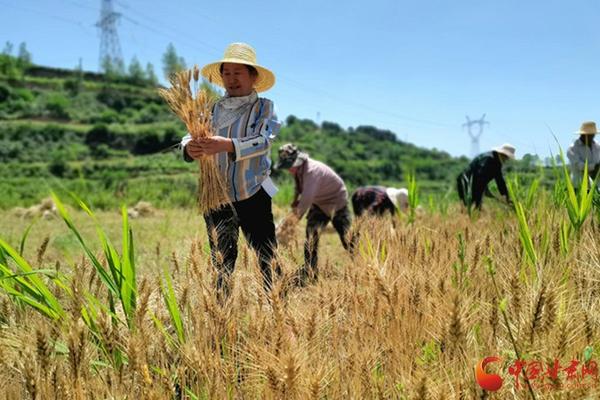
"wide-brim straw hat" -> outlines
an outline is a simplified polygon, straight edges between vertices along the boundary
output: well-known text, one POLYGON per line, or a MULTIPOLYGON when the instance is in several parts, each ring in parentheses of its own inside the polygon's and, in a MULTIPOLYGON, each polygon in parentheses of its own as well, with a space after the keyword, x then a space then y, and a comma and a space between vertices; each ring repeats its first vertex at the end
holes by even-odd
POLYGON ((275 83, 275 75, 268 69, 258 64, 254 48, 247 44, 243 43, 232 43, 227 47, 221 60, 206 65, 201 69, 202 76, 210 82, 222 87, 225 87, 221 77, 220 66, 224 63, 232 63, 248 65, 253 67, 258 71, 258 76, 254 85, 254 89, 258 92, 262 92, 271 88, 275 83))
POLYGON ((493 151, 500 153, 506 156, 511 159, 515 159, 515 154, 516 150, 514 146, 508 143, 506 143, 501 146, 493 148, 493 151))
POLYGON ((576 131, 575 134, 580 135, 594 135, 598 134, 596 123, 593 121, 587 121, 582 123, 580 128, 579 131, 576 131))

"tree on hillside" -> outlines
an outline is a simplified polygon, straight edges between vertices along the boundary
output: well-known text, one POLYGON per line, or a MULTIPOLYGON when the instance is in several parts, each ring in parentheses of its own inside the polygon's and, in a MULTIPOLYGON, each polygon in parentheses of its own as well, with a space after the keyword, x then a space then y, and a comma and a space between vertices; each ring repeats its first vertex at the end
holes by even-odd
POLYGON ((339 124, 333 122, 325 121, 321 124, 321 128, 323 131, 327 131, 337 133, 341 133, 343 130, 339 124))
POLYGON ((134 56, 130 62, 128 70, 131 81, 138 84, 143 83, 146 79, 146 75, 144 70, 141 65, 136 56, 134 56))
POLYGON ((157 85, 158 83, 158 79, 155 73, 153 64, 149 63, 147 63, 146 68, 146 72, 145 72, 148 82, 152 84, 153 85, 157 85))
POLYGON ((173 44, 169 43, 167 49, 162 58, 163 66, 163 70, 165 78, 168 79, 170 75, 179 71, 186 68, 185 61, 183 58, 178 56, 175 48, 173 44))
POLYGON ((526 169, 534 170, 541 164, 541 160, 539 156, 536 154, 525 153, 527 154, 524 154, 521 160, 520 159, 520 164, 526 169))
POLYGON ((111 80, 124 75, 125 68, 122 62, 114 60, 107 56, 102 60, 101 70, 104 72, 106 79, 111 80))
POLYGON ((6 41, 2 53, 4 55, 8 55, 8 56, 12 55, 14 45, 9 41, 6 41))
POLYGON ((21 42, 19 46, 18 54, 17 57, 18 61, 21 66, 26 66, 30 65, 32 61, 32 57, 30 52, 27 50, 25 42, 21 42))
POLYGON ((23 70, 22 66, 16 58, 12 54, 14 46, 11 42, 7 41, 2 52, 0 55, 0 72, 7 77, 10 82, 15 83, 23 79, 23 70))
POLYGON ((76 96, 80 92, 83 87, 84 76, 83 74, 82 59, 80 58, 77 66, 75 67, 73 76, 69 77, 64 81, 63 86, 72 96, 76 96))

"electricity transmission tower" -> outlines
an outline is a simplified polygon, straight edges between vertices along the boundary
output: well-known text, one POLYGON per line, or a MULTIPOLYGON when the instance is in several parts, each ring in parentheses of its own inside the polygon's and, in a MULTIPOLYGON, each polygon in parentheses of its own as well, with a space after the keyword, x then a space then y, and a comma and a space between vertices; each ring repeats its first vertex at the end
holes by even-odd
POLYGON ((107 68, 113 68, 119 70, 124 67, 120 43, 117 31, 117 24, 121 14, 113 10, 113 5, 112 0, 101 0, 101 5, 100 18, 95 25, 99 28, 101 38, 100 39, 99 68, 105 72, 107 68))
POLYGON ((478 155, 480 151, 479 140, 483 132, 484 126, 486 124, 491 124, 487 121, 485 121, 485 112, 482 117, 478 120, 471 120, 469 116, 466 117, 467 122, 462 125, 463 127, 467 127, 469 135, 471 139, 471 156, 474 157, 478 155), (472 128, 474 125, 478 125, 478 130, 477 134, 474 133, 472 128))

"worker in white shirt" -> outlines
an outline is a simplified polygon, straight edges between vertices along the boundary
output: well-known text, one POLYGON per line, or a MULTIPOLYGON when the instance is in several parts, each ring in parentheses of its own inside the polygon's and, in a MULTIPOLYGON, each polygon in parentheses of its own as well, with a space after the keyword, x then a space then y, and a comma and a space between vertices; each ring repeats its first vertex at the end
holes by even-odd
POLYGON ((589 178, 594 180, 600 169, 600 145, 593 140, 597 132, 596 123, 592 121, 582 122, 580 130, 576 132, 579 136, 569 148, 567 154, 569 161, 571 173, 571 179, 575 187, 579 187, 581 184, 586 161, 587 161, 588 173, 589 178))

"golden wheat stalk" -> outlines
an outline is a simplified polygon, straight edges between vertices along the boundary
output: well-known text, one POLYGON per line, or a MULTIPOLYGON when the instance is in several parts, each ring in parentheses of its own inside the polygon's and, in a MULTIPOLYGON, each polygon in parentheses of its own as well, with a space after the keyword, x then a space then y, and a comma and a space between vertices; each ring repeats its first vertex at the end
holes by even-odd
MULTIPOLYGON (((160 96, 165 100, 172 111, 182 120, 193 139, 209 137, 213 136, 212 119, 212 110, 214 103, 214 99, 205 88, 202 88, 199 81, 200 75, 197 64, 193 69, 181 71, 172 75, 169 79, 171 87, 167 89, 162 88, 158 90, 160 96)), ((214 156, 203 156, 199 159, 198 200, 200 213, 205 213, 217 209, 231 202, 227 190, 221 178, 214 156)))

